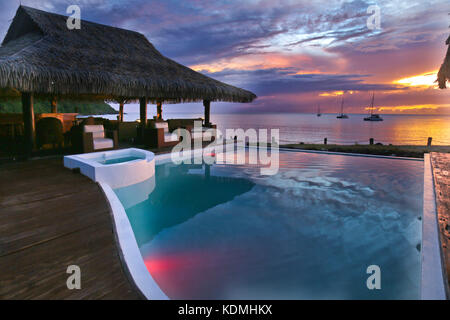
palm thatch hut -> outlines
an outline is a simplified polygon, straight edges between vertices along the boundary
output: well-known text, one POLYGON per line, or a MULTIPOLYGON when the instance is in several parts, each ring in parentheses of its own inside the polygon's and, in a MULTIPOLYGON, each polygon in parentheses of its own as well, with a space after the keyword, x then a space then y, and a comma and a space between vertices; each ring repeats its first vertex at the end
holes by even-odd
POLYGON ((443 64, 442 64, 438 73, 438 79, 439 87, 442 89, 446 88, 446 81, 450 81, 450 35, 449 37, 446 42, 446 43, 449 47, 445 58, 443 64))
POLYGON ((33 96, 45 96, 53 101, 55 97, 115 101, 119 102, 123 111, 123 102, 140 100, 141 123, 146 123, 147 101, 158 103, 158 114, 162 103, 169 103, 203 101, 205 108, 205 119, 209 119, 210 101, 223 101, 245 103, 253 100, 257 97, 251 92, 229 85, 206 76, 180 64, 164 56, 140 33, 81 20, 81 29, 70 30, 67 26, 68 17, 20 5, 0 48, 0 98, 22 98, 25 133, 27 140, 32 146, 34 141, 33 96))

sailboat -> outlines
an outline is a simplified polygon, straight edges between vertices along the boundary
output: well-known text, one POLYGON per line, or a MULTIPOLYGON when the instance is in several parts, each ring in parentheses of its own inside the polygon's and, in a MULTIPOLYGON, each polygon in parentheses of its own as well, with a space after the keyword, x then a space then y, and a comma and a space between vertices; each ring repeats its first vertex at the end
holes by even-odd
POLYGON ((348 119, 348 115, 344 114, 343 112, 344 102, 344 98, 342 98, 341 107, 341 113, 336 117, 339 119, 348 119))
POLYGON ((370 112, 370 116, 364 118, 364 121, 383 121, 383 119, 380 115, 376 114, 373 113, 374 105, 374 94, 373 94, 371 103, 370 112))
POLYGON ((320 117, 322 115, 320 109, 320 104, 318 104, 317 118, 318 117, 320 117))

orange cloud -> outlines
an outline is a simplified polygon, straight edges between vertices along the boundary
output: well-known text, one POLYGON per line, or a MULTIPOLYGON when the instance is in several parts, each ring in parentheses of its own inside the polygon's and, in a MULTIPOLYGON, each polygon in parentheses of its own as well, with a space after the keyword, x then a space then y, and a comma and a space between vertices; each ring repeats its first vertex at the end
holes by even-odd
POLYGON ((273 53, 266 53, 262 54, 257 54, 237 56, 236 57, 220 59, 210 63, 194 65, 188 66, 195 71, 206 71, 212 73, 222 71, 226 69, 247 70, 281 68, 296 67, 301 66, 303 69, 295 74, 300 74, 321 73, 318 69, 313 66, 308 67, 304 67, 304 65, 309 63, 313 60, 309 56, 297 54, 293 55, 273 53))

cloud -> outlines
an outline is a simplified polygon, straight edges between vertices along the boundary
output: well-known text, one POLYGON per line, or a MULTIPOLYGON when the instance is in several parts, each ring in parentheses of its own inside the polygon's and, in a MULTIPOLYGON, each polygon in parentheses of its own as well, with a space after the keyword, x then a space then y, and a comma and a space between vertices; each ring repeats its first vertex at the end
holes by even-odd
MULTIPOLYGON (((232 109, 248 110, 258 107, 268 110, 306 110, 323 98, 319 93, 339 91, 359 91, 360 99, 354 94, 355 107, 367 100, 367 92, 376 91, 380 100, 390 97, 395 103, 386 101, 385 106, 417 104, 411 97, 421 98, 415 89, 410 87, 400 89, 393 81, 426 73, 438 68, 445 53, 444 41, 448 36, 449 10, 448 0, 430 0, 425 3, 421 0, 377 0, 381 13, 381 30, 369 30, 366 26, 368 6, 375 3, 371 0, 245 0, 219 0, 215 1, 201 0, 181 1, 175 0, 78 0, 83 19, 141 32, 165 55, 181 63, 192 67, 220 80, 254 91, 261 98, 251 105, 234 105, 232 109), (283 107, 273 105, 278 101, 283 101, 283 107)), ((71 1, 65 0, 21 0, 22 4, 63 14, 71 1)), ((0 19, 5 22, 0 26, 0 37, 4 36, 20 1, 0 1, 0 19)), ((427 97, 432 100, 437 93, 433 91, 427 97)))
POLYGON ((211 73, 206 72, 205 74, 219 80, 248 88, 253 91, 259 96, 268 96, 276 94, 288 94, 326 91, 379 91, 404 90, 407 88, 399 85, 387 84, 365 83, 364 81, 371 77, 369 75, 349 74, 328 74, 324 73, 304 74, 298 74, 298 70, 294 68, 274 68, 270 69, 244 70, 233 70, 227 69, 219 72, 211 73))

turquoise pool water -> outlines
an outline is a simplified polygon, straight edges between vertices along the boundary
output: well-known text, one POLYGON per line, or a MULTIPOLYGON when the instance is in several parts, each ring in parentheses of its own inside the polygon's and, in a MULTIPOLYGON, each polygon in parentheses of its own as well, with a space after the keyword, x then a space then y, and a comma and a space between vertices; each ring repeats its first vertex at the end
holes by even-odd
POLYGON ((261 176, 258 166, 217 164, 213 165, 175 165, 171 163, 156 166, 156 177, 139 184, 115 190, 126 210, 147 268, 160 287, 170 298, 179 299, 415 299, 420 297, 420 255, 423 184, 423 162, 415 161, 294 152, 280 152, 280 171, 275 176, 261 176), (365 284, 369 275, 365 272, 369 265, 378 265, 381 270, 381 290, 369 290, 365 284))
POLYGON ((112 164, 122 163, 140 159, 144 159, 144 157, 134 156, 127 156, 123 157, 117 157, 119 158, 104 159, 100 158, 96 161, 98 162, 105 165, 112 164))

